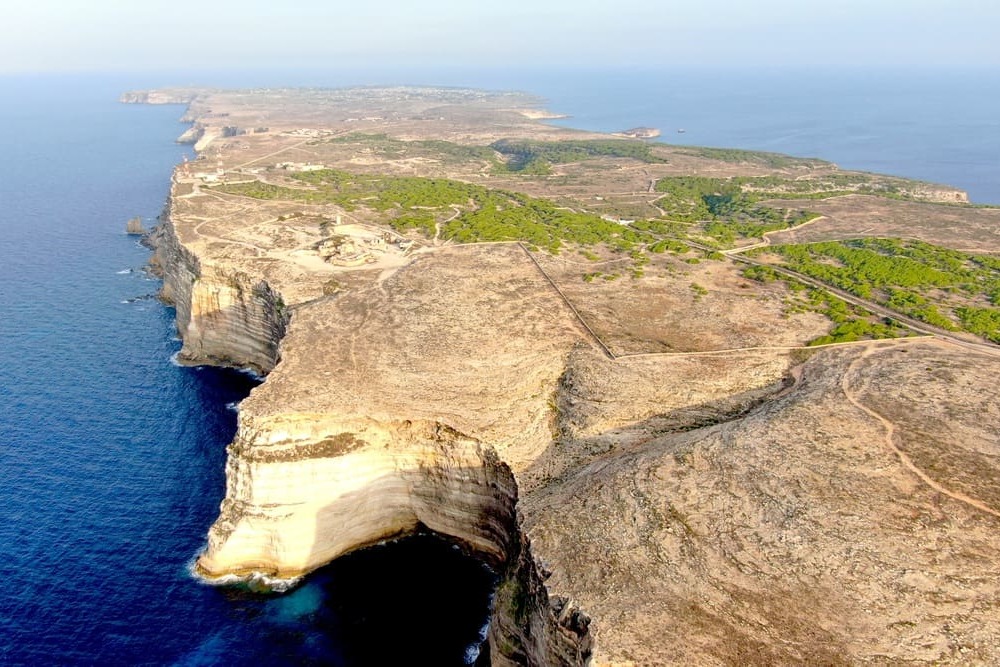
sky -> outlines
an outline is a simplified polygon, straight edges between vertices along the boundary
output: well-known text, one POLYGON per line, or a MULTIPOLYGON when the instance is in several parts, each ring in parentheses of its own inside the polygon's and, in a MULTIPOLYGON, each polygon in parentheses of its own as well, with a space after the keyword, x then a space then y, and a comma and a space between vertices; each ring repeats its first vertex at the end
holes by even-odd
POLYGON ((807 65, 888 66, 1000 66, 1000 44, 994 35, 1000 23, 1000 2, 990 0, 755 0, 409 0, 6 0, 0 27, 0 72, 132 71, 198 69, 312 68, 407 65, 484 67, 725 65, 756 66, 807 65))

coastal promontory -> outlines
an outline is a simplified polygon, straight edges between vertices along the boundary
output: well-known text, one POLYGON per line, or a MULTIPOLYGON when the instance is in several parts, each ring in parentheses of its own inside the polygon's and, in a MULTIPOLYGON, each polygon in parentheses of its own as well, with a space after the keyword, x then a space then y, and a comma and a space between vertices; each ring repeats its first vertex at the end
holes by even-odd
POLYGON ((280 586, 356 549, 420 532, 437 533, 498 574, 488 641, 495 665, 990 663, 1000 642, 996 573, 1000 568, 1000 407, 991 397, 1000 362, 1000 210, 970 206, 955 188, 841 169, 828 162, 727 149, 684 147, 554 127, 538 100, 522 94, 445 88, 390 87, 350 89, 169 90, 126 94, 125 103, 184 103, 197 156, 176 168, 164 218, 150 236, 164 299, 175 306, 183 363, 246 367, 267 377, 239 406, 238 432, 228 449, 225 499, 195 569, 208 580, 256 579, 280 586))

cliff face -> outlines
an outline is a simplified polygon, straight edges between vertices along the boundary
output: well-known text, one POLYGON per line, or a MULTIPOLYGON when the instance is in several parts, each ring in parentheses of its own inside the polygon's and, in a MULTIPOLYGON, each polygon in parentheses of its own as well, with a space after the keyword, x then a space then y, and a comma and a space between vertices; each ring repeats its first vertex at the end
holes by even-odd
POLYGON ((549 573, 539 563, 533 555, 530 541, 523 531, 519 531, 520 541, 515 545, 517 549, 510 557, 506 571, 496 592, 488 639, 491 651, 491 663, 500 667, 513 667, 519 665, 581 665, 589 663, 593 648, 593 638, 590 631, 590 618, 566 597, 551 596, 544 582, 549 573))
MULTIPOLYGON (((389 280, 365 295, 300 307, 293 323, 281 297, 270 286, 228 266, 213 266, 180 240, 173 223, 166 219, 152 235, 153 263, 163 277, 162 297, 176 308, 178 330, 184 340, 181 361, 247 367, 270 375, 241 406, 236 437, 228 450, 226 495, 196 569, 205 578, 227 581, 237 576, 279 587, 353 550, 428 529, 455 542, 467 553, 491 566, 501 579, 489 637, 492 661, 499 665, 579 665, 592 650, 587 617, 565 598, 550 598, 517 511, 518 483, 508 461, 525 461, 549 440, 548 400, 563 369, 563 347, 578 336, 563 315, 535 332, 523 331, 499 354, 514 366, 508 376, 498 377, 455 366, 457 338, 468 322, 490 323, 476 339, 503 339, 518 322, 518 299, 500 299, 489 264, 504 271, 509 288, 530 299, 548 291, 531 263, 516 246, 496 257, 480 256, 471 248, 446 261, 425 263, 415 274, 422 277, 414 292, 394 297, 386 293, 412 280, 389 280), (469 265, 485 270, 479 292, 473 284, 461 292, 478 296, 461 322, 454 321, 455 310, 436 314, 423 308, 448 301, 458 283, 439 274, 466 271, 469 265), (394 350, 402 357, 382 364, 399 370, 396 378, 365 367, 369 354, 394 350), (399 321, 387 302, 404 303, 424 316, 399 321), (426 350, 428 328, 449 340, 449 327, 456 331, 450 343, 426 350), (480 376, 478 383, 468 381, 470 371, 480 376), (534 333, 554 342, 539 344, 534 333), (479 406, 463 410, 464 399, 479 406)), ((472 350, 462 358, 476 364, 472 350)))
POLYGON ((163 282, 161 298, 175 307, 177 328, 184 344, 178 356, 180 362, 194 364, 210 364, 251 369, 260 374, 268 373, 278 361, 278 346, 288 324, 289 315, 280 296, 264 281, 255 279, 240 271, 203 264, 199 258, 180 243, 170 221, 166 220, 149 239, 155 250, 154 263, 162 273, 163 282))
POLYGON ((142 91, 129 91, 122 94, 119 99, 120 103, 131 104, 189 104, 197 95, 197 91, 186 89, 166 89, 164 90, 142 91))
POLYGON ((907 193, 916 199, 929 202, 959 204, 969 204, 968 194, 964 191, 950 187, 927 184, 915 188, 907 193))
MULTIPOLYGON (((620 281, 622 255, 580 259, 570 247, 549 258, 512 243, 457 244, 438 235, 407 245, 386 239, 382 213, 346 209, 324 198, 249 199, 180 168, 166 222, 152 235, 165 298, 176 306, 183 361, 250 367, 269 376, 240 406, 238 432, 229 449, 226 498, 196 567, 214 580, 297 577, 349 551, 416 531, 433 530, 496 569, 499 578, 489 635, 491 660, 497 665, 830 663, 879 661, 990 662, 1000 634, 995 576, 1000 548, 996 486, 1000 416, 991 398, 1000 363, 995 351, 909 339, 825 349, 795 347, 828 330, 829 322, 815 314, 789 314, 785 287, 750 284, 733 264, 704 262, 694 271, 687 261, 651 253, 647 270, 620 281), (344 216, 343 232, 378 247, 370 262, 350 269, 332 265, 318 252, 344 216), (593 337, 616 353, 670 350, 608 358, 593 337), (704 276, 706 301, 689 293, 704 276)), ((272 162, 294 158, 340 169, 441 176, 437 160, 388 160, 316 135, 355 132, 356 108, 375 109, 400 91, 377 91, 318 120, 316 96, 292 111, 285 91, 265 110, 249 106, 256 96, 198 98, 186 119, 207 124, 196 148, 212 145, 227 179, 304 187, 272 162), (221 128, 210 124, 208 103, 227 126, 286 123, 290 130, 215 144, 221 128)), ((809 202, 829 219, 783 234, 900 235, 996 252, 993 212, 857 194, 809 202)), ((678 152, 667 165, 641 165, 630 172, 586 170, 585 181, 567 174, 582 210, 604 195, 591 184, 598 172, 616 192, 645 192, 652 174, 705 166, 678 152)), ((481 114, 460 129, 441 115, 440 136, 401 120, 372 126, 389 133, 490 143, 500 131, 491 114, 487 138, 481 114)), ((560 198, 568 193, 552 180, 515 180, 506 185, 560 198)), ((475 162, 461 179, 480 183, 483 165, 475 162)), ((930 186, 927 197, 960 200, 954 192, 930 186)), ((554 137, 519 125, 504 134, 554 137)))
POLYGON ((176 139, 176 143, 185 144, 197 145, 205 134, 205 128, 199 124, 196 123, 189 128, 176 139))
POLYGON ((283 578, 300 576, 350 551, 425 528, 450 537, 499 571, 503 566, 516 534, 513 518, 517 492, 513 476, 493 450, 441 424, 422 422, 382 423, 368 420, 351 422, 327 419, 319 415, 285 415, 278 420, 241 415, 239 431, 229 450, 226 497, 220 516, 210 531, 208 548, 198 562, 198 570, 208 577, 256 573, 283 578))
POLYGON ((516 509, 518 489, 514 476, 495 451, 443 425, 425 422, 381 423, 351 423, 327 421, 314 414, 278 420, 257 419, 242 412, 238 433, 228 452, 226 497, 196 568, 203 577, 228 579, 234 576, 260 581, 278 588, 344 554, 389 539, 428 530, 448 538, 501 575, 488 634, 493 665, 582 665, 592 651, 588 617, 565 598, 550 598, 516 509))

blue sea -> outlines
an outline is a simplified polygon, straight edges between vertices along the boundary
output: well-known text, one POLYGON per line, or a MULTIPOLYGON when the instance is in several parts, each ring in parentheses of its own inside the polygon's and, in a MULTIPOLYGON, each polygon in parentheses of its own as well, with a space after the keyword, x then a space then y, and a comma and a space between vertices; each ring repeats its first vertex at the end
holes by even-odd
POLYGON ((798 72, 451 71, 301 72, 0 77, 0 519, 0 664, 160 664, 177 665, 330 664, 336 665, 461 664, 474 655, 487 616, 493 576, 443 543, 426 537, 352 556, 322 570, 290 594, 274 597, 201 585, 188 572, 223 496, 225 448, 235 429, 234 405, 252 389, 255 380, 235 372, 175 367, 169 360, 178 347, 171 310, 152 298, 159 285, 142 271, 149 252, 123 233, 126 219, 139 214, 149 226, 163 207, 172 167, 186 152, 172 140, 182 132, 181 108, 119 105, 116 98, 124 89, 175 84, 254 85, 440 84, 522 89, 548 98, 550 108, 573 116, 562 123, 601 131, 649 124, 664 129, 663 141, 775 151, 830 159, 848 168, 880 171, 950 184, 968 190, 975 202, 1000 204, 1000 75, 996 72, 798 72))
POLYGON ((0 549, 0 664, 195 665, 326 664, 338 665, 465 664, 482 638, 494 576, 440 541, 419 539, 346 558, 318 573, 289 595, 267 596, 201 585, 188 572, 223 497, 225 449, 235 430, 234 404, 248 393, 255 381, 239 372, 175 367, 169 360, 178 349, 172 311, 151 298, 159 285, 141 270, 150 253, 123 232, 126 219, 139 214, 151 226, 165 203, 172 168, 185 152, 172 141, 185 127, 177 122, 183 108, 117 104, 118 93, 136 82, 102 78, 0 79, 0 549))

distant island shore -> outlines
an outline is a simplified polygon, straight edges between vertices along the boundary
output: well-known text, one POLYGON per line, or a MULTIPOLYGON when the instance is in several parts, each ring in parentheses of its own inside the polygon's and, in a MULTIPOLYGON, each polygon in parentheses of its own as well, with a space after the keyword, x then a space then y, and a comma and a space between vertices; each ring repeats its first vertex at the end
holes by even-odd
POLYGON ((642 139, 649 139, 661 136, 661 132, 659 129, 651 127, 635 127, 615 133, 613 134, 619 136, 642 139))

